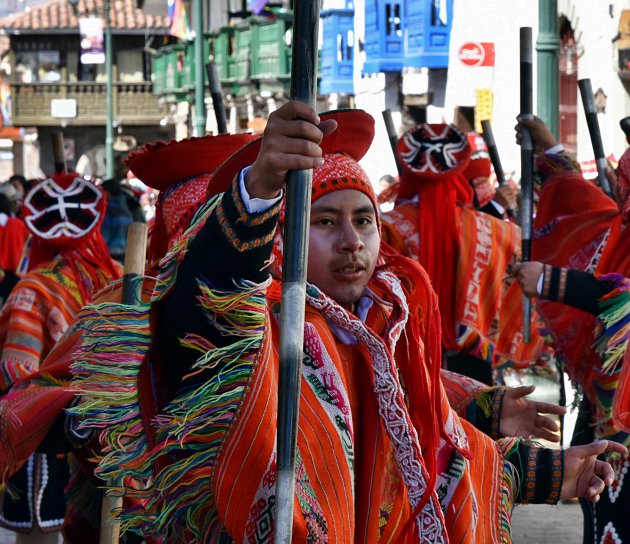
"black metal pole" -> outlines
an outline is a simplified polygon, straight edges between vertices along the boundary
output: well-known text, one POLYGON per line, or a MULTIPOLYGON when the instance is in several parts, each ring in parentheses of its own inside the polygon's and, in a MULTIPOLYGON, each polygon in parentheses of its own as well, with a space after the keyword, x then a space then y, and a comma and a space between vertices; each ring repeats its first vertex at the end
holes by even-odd
MULTIPOLYGON (((521 127, 522 134, 521 147, 521 202, 520 206, 522 239, 522 261, 531 261, 532 222, 533 212, 533 164, 534 152, 532 136, 528 128, 521 127)), ((533 117, 532 62, 532 27, 520 27, 520 103, 521 115, 528 117, 533 117)), ((531 342, 531 298, 523 296, 523 334, 525 342, 531 342)))
POLYGON ((52 134, 52 146, 54 166, 54 174, 64 174, 67 170, 65 158, 63 131, 54 131, 52 134))
MULTIPOLYGON (((482 135, 487 146, 491 161, 499 186, 504 186, 506 182, 505 176, 497 146, 495 141, 490 120, 482 120, 481 123, 482 131, 482 135)), ((514 218, 516 214, 516 210, 513 208, 507 208, 507 212, 510 217, 514 218)))
POLYGON ((228 132, 226 120, 225 110, 220 82, 216 66, 214 62, 208 62, 206 65, 210 92, 212 100, 219 134, 224 134, 228 132))
POLYGON ((586 116, 587 124, 593 148, 596 164, 598 177, 600 185, 605 194, 612 198, 612 191, 605 171, 608 166, 607 160, 604 151, 600 128, 595 108, 593 92, 590 79, 586 78, 578 81, 578 86, 580 91, 582 102, 586 116))
POLYGON ((396 148, 398 137, 396 129, 394 125, 390 108, 383 110, 382 114, 384 121, 387 133, 390 143, 399 176, 403 175, 402 174, 402 169, 399 163, 396 153, 396 148))
MULTIPOLYGON (((312 183, 312 170, 289 171, 286 189, 286 213, 283 263, 280 348, 280 367, 278 391, 277 462, 275 538, 275 544, 290 544, 292 539, 295 480, 295 458, 297 438, 303 344, 310 207, 312 183)), ((303 0, 295 3, 293 26, 292 66, 290 97, 304 102, 315 108, 317 73, 317 55, 320 0, 303 0)))
POLYGON ((490 120, 482 120, 481 123, 482 131, 482 135, 486 144, 497 180, 500 186, 505 185, 506 181, 497 146, 495 141, 490 120))

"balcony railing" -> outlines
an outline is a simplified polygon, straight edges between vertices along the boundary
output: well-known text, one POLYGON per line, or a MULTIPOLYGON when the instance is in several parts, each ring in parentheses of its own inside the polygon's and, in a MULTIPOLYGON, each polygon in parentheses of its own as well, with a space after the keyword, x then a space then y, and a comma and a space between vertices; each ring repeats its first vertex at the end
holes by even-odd
MULTIPOLYGON (((12 83, 12 120, 14 126, 68 126, 105 125, 106 119, 106 83, 86 82, 35 82, 33 83, 12 83), (76 101, 76 118, 57 118, 52 115, 51 104, 53 99, 72 99, 76 101)), ((113 98, 114 120, 125 125, 148 125, 157 124, 166 114, 165 106, 159 102, 158 97, 152 94, 152 84, 148 82, 129 83, 125 82, 116 82, 113 86, 113 98)))

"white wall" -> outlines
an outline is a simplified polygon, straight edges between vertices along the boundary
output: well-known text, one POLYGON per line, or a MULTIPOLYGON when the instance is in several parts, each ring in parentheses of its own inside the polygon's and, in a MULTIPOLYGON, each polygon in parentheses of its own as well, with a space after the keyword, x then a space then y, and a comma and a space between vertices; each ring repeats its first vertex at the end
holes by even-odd
MULTIPOLYGON (((534 107, 536 111, 536 41, 538 33, 538 0, 453 0, 454 14, 450 46, 448 77, 444 108, 430 108, 430 122, 453 122, 455 106, 475 106, 475 89, 491 88, 494 96, 493 113, 493 129, 505 171, 520 171, 520 150, 514 140, 514 127, 519 109, 519 27, 532 26, 534 53, 534 107), (495 43, 495 67, 465 67, 457 58, 459 47, 466 41, 489 42, 495 43)), ((617 52, 611 40, 617 32, 619 17, 623 9, 630 9, 630 0, 558 0, 558 13, 566 15, 571 22, 582 54, 578 62, 578 78, 591 78, 594 91, 601 87, 608 96, 606 114, 599 116, 606 154, 614 153, 618 158, 628 146, 618 124, 618 120, 630 114, 630 98, 616 72, 617 52), (614 17, 609 16, 609 7, 612 3, 614 17)), ((360 52, 355 40, 355 81, 356 107, 364 109, 374 116, 376 124, 374 144, 362 162, 376 187, 380 175, 397 172, 382 119, 382 111, 387 107, 386 80, 384 73, 362 78, 361 73, 365 55, 360 52)), ((578 159, 582 161, 592 159, 592 148, 581 103, 578 95, 578 159)), ((355 35, 363 40, 365 0, 355 0, 355 35)), ((394 113, 394 120, 399 123, 401 115, 394 113)))
MULTIPOLYGON (((493 92, 493 106, 492 127, 505 171, 520 170, 520 149, 515 143, 514 128, 520 107, 519 67, 519 27, 532 26, 534 48, 538 29, 538 4, 535 0, 521 1, 489 0, 454 0, 454 15, 450 46, 448 79, 444 115, 447 122, 453 122, 455 106, 475 106, 475 89, 491 88, 493 92), (460 46, 467 41, 495 43, 495 67, 469 67, 462 64, 457 56, 460 46)), ((536 70, 534 61, 534 110, 536 101, 536 70)))
MULTIPOLYGON (((578 79, 590 78, 594 93, 600 86, 607 96, 606 113, 598 115, 605 153, 609 154, 614 153, 618 159, 627 147, 624 135, 619 126, 619 120, 624 117, 630 115, 630 99, 615 69, 618 63, 617 50, 612 41, 618 30, 619 18, 623 9, 630 9, 630 1, 626 0, 607 1, 593 0, 558 0, 558 12, 566 16, 571 23, 577 41, 579 58, 578 63, 578 79), (613 18, 609 13, 609 5, 613 5, 613 18)), ((593 153, 581 100, 578 100, 578 160, 583 161, 593 159, 593 153)))

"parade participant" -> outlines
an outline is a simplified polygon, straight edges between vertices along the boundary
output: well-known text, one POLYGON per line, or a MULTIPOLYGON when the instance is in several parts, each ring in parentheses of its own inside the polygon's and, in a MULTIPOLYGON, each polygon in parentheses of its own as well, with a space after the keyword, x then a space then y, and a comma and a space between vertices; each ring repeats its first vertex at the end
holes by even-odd
POLYGON ((439 379, 441 353, 439 309, 427 276, 419 266, 381 244, 377 205, 370 181, 357 163, 372 142, 373 118, 358 110, 331 113, 320 118, 305 103, 289 102, 271 114, 262 140, 246 147, 216 171, 208 188, 208 202, 199 210, 185 236, 162 261, 153 303, 134 315, 129 308, 86 308, 84 347, 77 354, 76 372, 91 368, 96 371, 75 385, 93 400, 75 410, 86 419, 85 427, 101 429, 101 440, 108 445, 97 469, 116 493, 132 494, 143 500, 143 506, 122 512, 123 525, 147 536, 182 542, 268 542, 273 540, 275 500, 275 445, 277 406, 279 282, 270 276, 274 233, 281 213, 286 171, 315 167, 311 211, 304 359, 299 422, 294 540, 317 542, 399 541, 509 542, 511 500, 549 502, 576 495, 596 499, 610 480, 610 467, 594 458, 609 447, 626 456, 625 448, 605 442, 554 453, 513 439, 496 443, 451 412, 439 379), (532 467, 527 486, 518 487, 513 466, 505 460, 500 448, 517 453, 532 467), (115 346, 120 349, 115 366, 106 354, 115 346))
MULTIPOLYGON (((570 376, 584 394, 573 440, 575 444, 586 443, 594 438, 613 440, 628 446, 630 426, 630 365, 628 345, 630 334, 630 231, 627 226, 630 219, 630 151, 626 151, 620 160, 617 179, 608 172, 616 204, 594 184, 584 179, 575 160, 563 151, 542 121, 519 119, 516 141, 520 141, 520 125, 528 126, 539 150, 534 167, 542 184, 536 218, 532 251, 535 262, 516 264, 513 269, 525 294, 540 299, 539 306, 570 376)), ((630 541, 630 529, 626 519, 630 497, 630 487, 625 480, 630 464, 621 458, 611 461, 618 479, 614 487, 603 494, 597 505, 581 501, 585 520, 584 542, 630 541)))
POLYGON ((474 203, 477 209, 500 219, 509 219, 508 210, 516 209, 518 189, 511 180, 500 187, 495 187, 491 176, 492 166, 487 146, 482 136, 478 133, 470 132, 467 137, 471 150, 470 162, 462 173, 469 181, 475 190, 474 203))
POLYGON ((383 215, 383 240, 405 255, 419 262, 426 270, 439 297, 444 345, 448 368, 488 384, 493 384, 492 368, 498 366, 527 366, 543 354, 544 340, 534 331, 532 342, 527 344, 522 341, 522 317, 521 294, 514 281, 506 277, 505 271, 509 263, 518 256, 520 232, 515 225, 474 209, 474 192, 469 182, 470 177, 482 172, 488 174, 490 163, 479 158, 470 166, 471 148, 465 135, 452 125, 431 125, 423 124, 406 132, 397 144, 398 159, 403 168, 396 208, 383 215))
MULTIPOLYGON (((97 487, 99 481, 93 478, 92 448, 97 446, 92 439, 86 442, 87 436, 76 432, 71 418, 64 417, 64 410, 73 404, 77 393, 72 390, 70 368, 75 350, 83 335, 79 324, 73 323, 45 359, 38 371, 21 380, 0 402, 0 472, 4 481, 16 472, 36 450, 56 454, 72 450, 79 462, 71 466, 72 481, 63 529, 65 542, 81 544, 90 541, 97 542, 100 522, 100 493, 97 487), (46 406, 46 411, 36 410, 36 406, 46 406)), ((205 201, 206 188, 212 173, 225 158, 255 137, 249 134, 195 138, 178 141, 151 143, 127 157, 127 164, 148 184, 160 192, 155 220, 152 225, 148 255, 149 270, 143 286, 143 297, 148 300, 155 284, 150 275, 156 272, 158 262, 185 232, 195 212, 205 201)), ((93 304, 98 305, 120 301, 122 281, 116 281, 97 294, 93 304)))
MULTIPOLYGON (((60 174, 51 179, 43 180, 26 195, 21 214, 33 238, 28 271, 14 288, 0 314, 0 390, 5 393, 18 381, 39 369, 41 362, 62 335, 81 307, 91 300, 92 294, 120 276, 120 271, 110 258, 99 230, 105 209, 105 200, 101 191, 91 182, 70 174, 60 174)), ((46 454, 36 454, 28 458, 22 470, 13 476, 2 494, 0 525, 18 532, 17 542, 39 542, 56 541, 58 531, 62 524, 65 510, 64 488, 68 481, 68 459, 46 454)), ((46 405, 33 405, 28 417, 37 417, 37 413, 50 407, 46 405)), ((29 426, 20 440, 28 440, 29 426)))
POLYGON ((8 295, 17 282, 28 236, 28 231, 23 221, 13 216, 12 202, 17 199, 17 193, 11 184, 0 184, 0 309, 8 295))

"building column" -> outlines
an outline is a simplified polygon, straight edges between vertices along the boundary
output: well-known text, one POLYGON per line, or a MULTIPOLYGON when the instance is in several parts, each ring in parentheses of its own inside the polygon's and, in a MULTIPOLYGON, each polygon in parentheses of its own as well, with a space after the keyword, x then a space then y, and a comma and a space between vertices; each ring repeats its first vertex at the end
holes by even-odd
POLYGON ((539 31, 536 43, 537 59, 537 114, 547 125, 553 135, 557 138, 559 130, 559 64, 560 40, 558 26, 557 0, 539 0, 539 31))
POLYGON ((202 0, 194 0, 193 4, 194 12, 195 37, 194 40, 194 54, 195 76, 194 80, 195 96, 194 105, 195 103, 195 130, 195 136, 200 137, 205 135, 206 131, 205 97, 204 76, 206 68, 205 63, 209 60, 204 58, 204 31, 203 7, 202 0))

